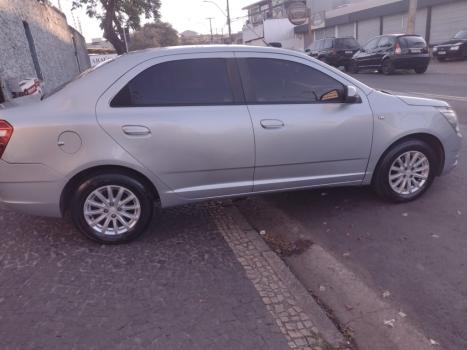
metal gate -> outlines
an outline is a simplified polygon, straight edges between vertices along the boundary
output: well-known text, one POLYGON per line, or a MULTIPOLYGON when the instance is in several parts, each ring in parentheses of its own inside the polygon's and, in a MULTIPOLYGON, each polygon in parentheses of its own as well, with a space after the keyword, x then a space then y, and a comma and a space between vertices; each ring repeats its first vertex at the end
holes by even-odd
POLYGON ((378 18, 374 18, 376 19, 372 19, 358 22, 358 35, 357 39, 360 44, 363 45, 369 41, 371 39, 376 36, 380 34, 380 19, 378 18))
POLYGON ((432 9, 431 29, 430 38, 430 42, 434 44, 450 39, 458 31, 462 29, 467 29, 467 1, 461 1, 443 5, 435 6, 432 9))

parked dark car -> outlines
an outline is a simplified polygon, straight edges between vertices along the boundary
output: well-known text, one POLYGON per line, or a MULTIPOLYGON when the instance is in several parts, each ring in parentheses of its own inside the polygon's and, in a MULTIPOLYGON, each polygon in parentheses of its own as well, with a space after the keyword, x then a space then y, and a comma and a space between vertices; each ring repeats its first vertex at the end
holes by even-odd
POLYGON ((310 56, 318 59, 330 65, 337 67, 343 66, 347 71, 352 57, 360 48, 359 43, 352 37, 345 37, 343 38, 333 38, 319 39, 313 42, 313 44, 306 51, 310 56))
POLYGON ((452 39, 448 41, 434 46, 433 49, 433 56, 438 58, 439 61, 443 61, 454 58, 467 59, 467 28, 456 33, 452 39))
POLYGON ((427 45, 423 37, 417 35, 399 34, 391 34, 376 37, 372 39, 360 50, 353 56, 350 71, 356 73, 365 69, 377 69, 379 72, 387 75, 392 74, 398 69, 414 69, 416 73, 421 74, 425 73, 428 67, 430 61, 430 57, 427 45))

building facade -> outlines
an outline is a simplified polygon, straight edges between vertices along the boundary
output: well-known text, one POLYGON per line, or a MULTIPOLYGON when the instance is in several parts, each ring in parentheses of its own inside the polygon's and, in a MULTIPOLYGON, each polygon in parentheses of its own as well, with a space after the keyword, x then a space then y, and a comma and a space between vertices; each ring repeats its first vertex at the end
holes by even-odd
MULTIPOLYGON (((298 50, 302 50, 310 46, 314 40, 330 37, 355 37, 362 45, 375 36, 390 33, 405 33, 407 29, 407 16, 409 0, 307 0, 310 16, 309 23, 299 26, 295 26, 287 22, 286 0, 263 0, 246 7, 248 14, 248 20, 243 29, 243 39, 246 44, 259 45, 265 45, 271 42, 281 42, 283 47, 298 50), (275 7, 284 9, 274 11, 275 7)), ((449 39, 458 31, 462 29, 467 29, 467 0, 418 0, 418 8, 416 18, 416 34, 422 35, 431 45, 449 39)))
POLYGON ((44 0, 0 0, 0 103, 10 98, 13 92, 17 92, 20 81, 30 78, 38 78, 44 82, 43 90, 47 92, 70 80, 78 74, 90 67, 90 61, 87 53, 85 40, 81 34, 68 25, 64 14, 44 0))

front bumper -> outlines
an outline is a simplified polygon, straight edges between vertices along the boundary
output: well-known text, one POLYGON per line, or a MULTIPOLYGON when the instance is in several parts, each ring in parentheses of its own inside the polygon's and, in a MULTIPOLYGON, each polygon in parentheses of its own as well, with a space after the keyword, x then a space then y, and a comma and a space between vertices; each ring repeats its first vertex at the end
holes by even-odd
POLYGON ((444 142, 445 154, 444 167, 440 175, 444 175, 449 174, 452 170, 456 168, 458 164, 460 156, 460 152, 462 145, 462 135, 457 135, 450 140, 444 142))
POLYGON ((448 47, 446 48, 438 48, 438 50, 437 51, 433 51, 433 56, 437 58, 445 58, 449 59, 458 58, 462 58, 463 56, 463 50, 459 49, 460 50, 450 50, 450 48, 448 47))
POLYGON ((54 217, 61 217, 60 200, 61 194, 63 187, 63 178, 57 173, 51 169, 41 164, 13 164, 0 160, 0 201, 10 208, 14 210, 34 215, 54 217))

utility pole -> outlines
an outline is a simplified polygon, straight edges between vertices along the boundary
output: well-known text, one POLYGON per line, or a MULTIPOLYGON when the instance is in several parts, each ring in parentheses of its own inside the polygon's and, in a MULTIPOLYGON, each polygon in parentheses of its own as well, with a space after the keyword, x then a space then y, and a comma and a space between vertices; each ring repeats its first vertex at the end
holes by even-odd
POLYGON ((229 41, 231 45, 232 43, 232 38, 231 25, 230 8, 229 4, 229 0, 227 0, 227 21, 229 36, 229 41))
POLYGON ((213 42, 213 35, 212 22, 213 18, 207 18, 208 21, 209 19, 210 29, 210 39, 212 45, 213 42))
POLYGON ((409 0, 409 6, 407 24, 407 34, 414 34, 415 32, 416 15, 417 9, 417 5, 418 1, 416 0, 409 0))

